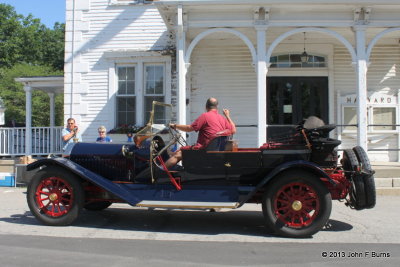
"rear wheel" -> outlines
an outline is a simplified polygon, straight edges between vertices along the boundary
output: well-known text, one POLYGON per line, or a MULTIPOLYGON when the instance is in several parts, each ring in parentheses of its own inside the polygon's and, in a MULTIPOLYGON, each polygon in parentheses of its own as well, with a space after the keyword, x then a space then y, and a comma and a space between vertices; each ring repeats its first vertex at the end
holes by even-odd
POLYGON ((359 162, 354 151, 350 149, 343 150, 343 155, 342 164, 345 171, 346 177, 350 180, 352 184, 352 188, 350 192, 350 205, 358 210, 364 209, 366 204, 366 198, 364 186, 364 181, 362 175, 358 173, 357 169, 359 165, 359 162))
POLYGON ((376 191, 374 177, 372 168, 367 154, 363 148, 359 146, 357 146, 353 148, 353 150, 358 160, 361 164, 362 170, 363 172, 362 177, 364 184, 364 190, 366 199, 365 202, 365 208, 372 208, 375 206, 376 202, 376 191))
POLYGON ((35 217, 44 224, 55 226, 62 226, 71 224, 78 216, 82 208, 84 199, 84 192, 79 179, 69 172, 61 168, 53 167, 47 167, 35 174, 28 186, 27 193, 27 200, 30 210, 35 217))
POLYGON ((262 204, 263 212, 267 226, 281 236, 300 238, 301 237, 308 237, 321 230, 328 220, 331 212, 332 205, 331 196, 328 190, 317 176, 305 171, 297 170, 284 173, 275 179, 266 191, 264 195, 262 204))

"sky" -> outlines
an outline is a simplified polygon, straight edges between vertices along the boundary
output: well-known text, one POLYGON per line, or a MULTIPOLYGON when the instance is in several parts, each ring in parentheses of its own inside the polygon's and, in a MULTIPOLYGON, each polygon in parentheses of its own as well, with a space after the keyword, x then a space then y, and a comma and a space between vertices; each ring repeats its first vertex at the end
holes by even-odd
POLYGON ((17 13, 22 15, 26 17, 27 15, 32 14, 34 18, 39 18, 43 24, 45 24, 48 28, 52 29, 55 22, 65 23, 65 0, 0 0, 0 3, 8 4, 14 7, 17 13))

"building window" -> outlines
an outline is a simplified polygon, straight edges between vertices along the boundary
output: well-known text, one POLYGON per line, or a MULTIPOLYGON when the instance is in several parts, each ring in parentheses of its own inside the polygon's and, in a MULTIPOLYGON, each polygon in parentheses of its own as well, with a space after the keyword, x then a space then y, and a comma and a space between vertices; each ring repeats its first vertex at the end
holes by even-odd
MULTIPOLYGON (((396 131, 396 107, 379 107, 368 105, 369 106, 367 115, 368 123, 371 127, 368 127, 368 132, 375 132, 396 131)), ((343 131, 348 132, 355 132, 357 129, 357 107, 353 106, 344 106, 343 109, 343 131)))
POLYGON ((117 125, 136 125, 136 117, 135 115, 136 111, 135 78, 136 74, 135 73, 135 67, 119 67, 117 70, 118 81, 117 98, 117 125))
POLYGON ((372 124, 377 126, 373 126, 373 130, 375 131, 396 130, 396 125, 395 127, 396 121, 396 108, 394 107, 374 107, 372 111, 373 112, 372 119, 372 124))
MULTIPOLYGON (((145 100, 145 109, 144 107, 145 115, 145 121, 147 122, 150 117, 150 113, 152 109, 152 101, 164 102, 164 88, 165 82, 164 65, 145 65, 145 90, 144 94, 145 100)), ((155 120, 164 114, 154 114, 155 120)))
POLYGON ((357 129, 357 108, 352 106, 348 106, 343 108, 343 131, 356 131, 357 129))
POLYGON ((273 56, 270 59, 270 64, 271 62, 270 68, 320 68, 327 67, 325 57, 321 56, 313 55, 309 55, 307 62, 302 62, 301 59, 301 54, 285 54, 281 55, 273 56))
MULTIPOLYGON (((116 71, 118 83, 116 97, 116 127, 123 125, 135 125, 142 126, 149 121, 151 113, 153 101, 165 102, 166 88, 166 72, 165 64, 159 63, 149 63, 139 62, 132 66, 117 66, 116 71)), ((164 118, 164 114, 157 112, 153 116, 157 120, 164 118)))

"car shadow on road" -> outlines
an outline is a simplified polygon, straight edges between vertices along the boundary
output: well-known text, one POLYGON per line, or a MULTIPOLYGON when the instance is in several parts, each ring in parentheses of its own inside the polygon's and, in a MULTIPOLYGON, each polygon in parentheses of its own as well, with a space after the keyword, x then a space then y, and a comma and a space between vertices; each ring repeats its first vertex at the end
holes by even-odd
MULTIPOLYGON (((84 210, 79 217, 73 224, 74 227, 106 229, 121 231, 132 231, 179 234, 217 235, 222 234, 231 234, 247 236, 258 236, 263 237, 274 236, 272 232, 265 226, 262 211, 234 210, 224 210, 213 212, 201 210, 185 210, 161 209, 127 208, 111 207, 102 211, 90 211, 84 210)), ((17 224, 36 225, 43 226, 28 210, 23 214, 15 214, 8 218, 0 218, 0 221, 17 224)), ((328 224, 321 231, 337 232, 348 231, 354 228, 350 225, 341 221, 329 220, 328 224)))

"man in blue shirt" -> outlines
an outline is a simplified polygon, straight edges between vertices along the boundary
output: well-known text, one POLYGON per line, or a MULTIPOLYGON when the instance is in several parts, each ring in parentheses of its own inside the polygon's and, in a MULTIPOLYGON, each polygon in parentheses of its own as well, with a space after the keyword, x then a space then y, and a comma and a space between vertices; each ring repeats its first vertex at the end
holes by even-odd
POLYGON ((67 126, 62 131, 63 150, 65 150, 69 143, 77 142, 81 142, 82 140, 81 133, 80 135, 79 129, 75 122, 75 119, 71 118, 70 117, 67 121, 67 126))

